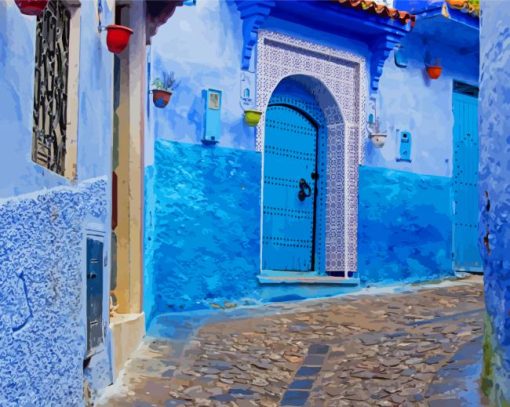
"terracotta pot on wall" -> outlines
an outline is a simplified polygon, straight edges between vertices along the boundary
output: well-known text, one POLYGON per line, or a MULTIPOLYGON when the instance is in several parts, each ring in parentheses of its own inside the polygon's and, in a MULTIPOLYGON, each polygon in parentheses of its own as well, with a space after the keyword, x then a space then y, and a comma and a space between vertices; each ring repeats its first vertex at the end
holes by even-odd
POLYGON ((438 79, 441 75, 442 71, 442 67, 440 66, 434 65, 436 66, 427 66, 426 71, 427 69, 428 76, 432 79, 438 79))
POLYGON ((134 32, 128 27, 120 25, 110 25, 106 27, 107 33, 107 46, 109 50, 113 53, 117 54, 121 52, 125 49, 128 44, 130 37, 134 32))
POLYGON ((152 89, 153 98, 153 102, 155 106, 159 108, 163 108, 166 107, 169 102, 172 95, 172 92, 166 91, 167 90, 154 89, 153 91, 152 89))
POLYGON ((49 0, 14 0, 19 9, 22 14, 33 16, 37 16, 41 14, 44 10, 49 0))

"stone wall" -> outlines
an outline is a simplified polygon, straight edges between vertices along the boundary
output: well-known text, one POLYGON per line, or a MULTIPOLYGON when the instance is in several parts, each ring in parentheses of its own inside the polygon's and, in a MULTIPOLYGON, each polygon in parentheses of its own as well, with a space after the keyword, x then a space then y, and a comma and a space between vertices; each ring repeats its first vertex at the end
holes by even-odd
POLYGON ((484 352, 484 390, 491 398, 493 405, 510 406, 510 227, 508 223, 508 215, 510 211, 510 194, 509 190, 510 170, 510 145, 508 137, 510 133, 510 50, 510 12, 505 1, 495 0, 483 0, 481 5, 482 9, 481 26, 481 55, 480 128, 480 205, 481 217, 479 234, 481 241, 485 275, 485 298, 488 317, 486 321, 484 352))
POLYGON ((82 406, 83 384, 83 361, 86 349, 84 303, 85 270, 81 261, 85 256, 85 241, 84 228, 88 222, 105 222, 108 213, 106 198, 107 184, 104 178, 84 182, 76 187, 59 187, 43 192, 0 201, 0 406, 25 406, 29 405, 52 406, 82 406))

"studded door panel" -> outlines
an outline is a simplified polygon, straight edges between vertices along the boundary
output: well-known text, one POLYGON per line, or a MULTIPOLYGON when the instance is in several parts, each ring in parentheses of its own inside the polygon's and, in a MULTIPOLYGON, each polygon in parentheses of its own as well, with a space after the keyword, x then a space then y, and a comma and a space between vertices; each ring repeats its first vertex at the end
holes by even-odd
POLYGON ((308 271, 313 270, 315 181, 313 174, 316 170, 317 129, 311 121, 299 111, 284 105, 273 105, 268 108, 266 114, 266 134, 264 152, 263 246, 262 267, 267 270, 308 271), (300 199, 299 192, 303 191, 300 199))
POLYGON ((453 97, 454 123, 454 156, 453 179, 454 209, 453 241, 454 249, 454 266, 456 270, 473 271, 480 271, 482 265, 478 245, 478 142, 478 115, 477 98, 455 93, 453 97))

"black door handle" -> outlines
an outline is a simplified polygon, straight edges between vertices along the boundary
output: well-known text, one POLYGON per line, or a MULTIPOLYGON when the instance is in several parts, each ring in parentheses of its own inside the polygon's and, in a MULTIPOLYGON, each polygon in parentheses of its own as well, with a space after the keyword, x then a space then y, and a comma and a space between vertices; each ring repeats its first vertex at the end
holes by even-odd
POLYGON ((303 202, 306 198, 311 196, 312 192, 311 188, 305 179, 301 178, 299 182, 299 186, 300 190, 298 193, 298 199, 303 202))
POLYGON ((90 279, 95 279, 97 276, 97 274, 92 272, 88 273, 87 274, 87 278, 90 279))

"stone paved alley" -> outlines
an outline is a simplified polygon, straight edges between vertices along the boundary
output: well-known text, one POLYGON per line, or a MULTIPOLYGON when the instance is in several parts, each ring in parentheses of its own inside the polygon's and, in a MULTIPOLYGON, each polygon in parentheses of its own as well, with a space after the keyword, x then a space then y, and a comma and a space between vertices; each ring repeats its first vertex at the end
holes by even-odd
POLYGON ((483 314, 483 289, 481 277, 472 277, 433 285, 410 286, 400 290, 283 304, 276 304, 250 309, 217 312, 213 317, 196 317, 168 315, 159 319, 153 332, 171 339, 148 337, 117 382, 98 403, 104 406, 327 406, 474 406, 485 405, 477 390, 480 364, 483 314))

